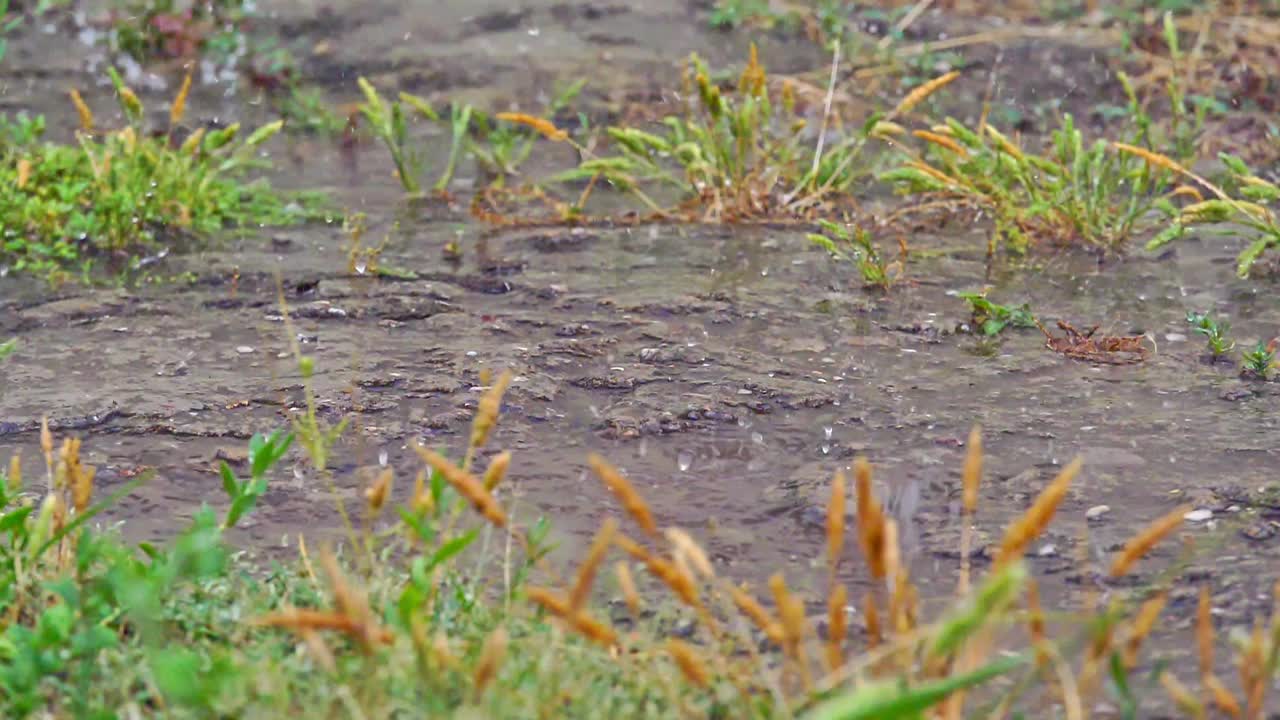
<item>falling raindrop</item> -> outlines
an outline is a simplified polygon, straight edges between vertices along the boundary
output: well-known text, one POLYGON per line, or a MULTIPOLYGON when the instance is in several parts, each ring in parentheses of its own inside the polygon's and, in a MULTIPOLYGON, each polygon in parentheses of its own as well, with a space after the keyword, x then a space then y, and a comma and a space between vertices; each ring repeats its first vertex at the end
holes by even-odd
POLYGON ((751 435, 751 439, 754 444, 759 445, 764 445, 764 439, 762 434, 758 432, 753 432, 751 435))
POLYGON ((830 453, 830 444, 823 444, 821 447, 822 454, 826 455, 830 453))
POLYGON ((358 275, 363 275, 366 273, 367 267, 366 260, 364 258, 358 259, 355 264, 355 269, 358 275))
POLYGON ((824 426, 824 436, 826 440, 831 440, 833 436, 833 426, 824 426))
POLYGON ((677 461, 680 472, 687 472, 693 464, 693 453, 686 450, 679 451, 677 461))
POLYGON ((385 467, 388 462, 388 454, 385 449, 380 451, 378 458, 379 464, 380 466, 385 467))

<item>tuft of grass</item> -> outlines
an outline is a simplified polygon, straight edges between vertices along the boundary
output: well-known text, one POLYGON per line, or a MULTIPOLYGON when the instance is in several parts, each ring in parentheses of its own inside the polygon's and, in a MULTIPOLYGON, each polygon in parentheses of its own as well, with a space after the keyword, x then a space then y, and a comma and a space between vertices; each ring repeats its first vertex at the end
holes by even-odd
POLYGON ((1017 306, 1007 306, 993 302, 987 298, 987 290, 973 292, 961 292, 956 295, 969 304, 971 311, 971 325, 983 335, 990 337, 998 335, 1008 327, 1023 328, 1037 328, 1036 320, 1028 304, 1017 306))
POLYGON ((810 217, 820 208, 846 200, 851 189, 871 175, 869 162, 863 160, 863 149, 873 137, 884 137, 894 126, 891 121, 955 79, 955 73, 941 77, 917 89, 888 114, 872 114, 858 127, 837 129, 842 120, 832 114, 834 83, 840 60, 838 45, 833 55, 831 79, 816 127, 798 110, 796 85, 784 79, 776 92, 770 88, 770 80, 752 44, 749 58, 735 85, 716 82, 706 64, 696 53, 689 57, 682 83, 683 112, 666 116, 652 129, 613 126, 606 130, 615 154, 584 159, 577 169, 555 176, 554 181, 604 180, 619 189, 632 193, 650 210, 660 215, 681 215, 714 222, 775 217, 810 217), (662 207, 646 189, 652 185, 674 191, 680 199, 677 208, 662 207))
POLYGON ((1270 342, 1260 341, 1253 348, 1243 351, 1242 357, 1244 373, 1261 380, 1268 380, 1272 371, 1277 367, 1276 352, 1276 340, 1270 342))
MULTIPOLYGON (((1195 188, 1175 187, 1177 168, 1191 164, 1197 155, 1207 108, 1202 104, 1188 111, 1185 94, 1176 75, 1171 75, 1164 89, 1170 115, 1167 123, 1157 123, 1136 92, 1133 82, 1122 72, 1117 75, 1128 101, 1124 142, 1112 143, 1100 138, 1088 143, 1070 114, 1064 115, 1044 152, 1034 152, 989 124, 987 114, 972 128, 952 118, 930 128, 915 130, 913 135, 924 142, 922 151, 902 149, 908 158, 899 167, 881 176, 907 195, 920 195, 980 208, 992 215, 995 227, 987 248, 990 257, 1001 247, 1023 254, 1035 240, 1086 245, 1110 251, 1122 251, 1156 211, 1170 218, 1178 213, 1170 199, 1179 194, 1196 194, 1195 188), (1123 149, 1131 146, 1168 161, 1153 163, 1123 149)), ((1177 38, 1171 22, 1166 22, 1166 32, 1177 38)), ((1175 39, 1170 41, 1175 60, 1179 57, 1175 39)))
MULTIPOLYGON (((1191 228, 1208 225, 1229 225, 1232 233, 1249 230, 1256 238, 1239 253, 1237 260, 1237 275, 1245 279, 1268 250, 1280 246, 1280 222, 1267 204, 1280 200, 1280 186, 1255 174, 1240 158, 1223 152, 1219 157, 1228 171, 1227 187, 1233 189, 1232 193, 1197 175, 1181 164, 1171 164, 1174 170, 1207 188, 1215 197, 1186 205, 1177 212, 1168 226, 1146 244, 1147 250, 1156 250, 1181 237, 1191 228)), ((1169 164, 1167 158, 1153 157, 1129 146, 1119 146, 1122 151, 1141 157, 1148 162, 1169 164)))
POLYGON ((262 165, 257 156, 263 144, 281 129, 280 121, 244 134, 239 123, 217 129, 199 129, 183 138, 174 129, 182 119, 188 85, 184 85, 170 108, 171 129, 153 133, 143 126, 144 105, 113 70, 110 74, 126 123, 122 129, 106 130, 98 127, 94 113, 74 90, 72 98, 82 124, 72 145, 43 141, 44 117, 0 118, 0 182, 10 189, 0 197, 0 262, 16 270, 58 278, 77 271, 85 277, 96 266, 127 272, 144 266, 175 248, 194 244, 229 226, 255 227, 296 223, 313 216, 319 199, 310 195, 291 199, 273 190, 265 181, 246 182, 248 171, 262 165))
MULTIPOLYGON (((444 124, 452 139, 444 167, 432 188, 436 192, 446 191, 458 169, 458 165, 466 156, 474 159, 481 173, 486 176, 488 188, 497 190, 505 187, 507 180, 519 175, 519 168, 528 159, 539 136, 572 143, 566 132, 555 127, 551 121, 530 114, 501 112, 491 115, 466 104, 452 103, 448 119, 443 118, 424 98, 401 92, 397 101, 386 101, 366 79, 360 78, 359 83, 366 100, 358 108, 390 153, 402 186, 408 194, 420 194, 427 158, 416 142, 409 137, 408 115, 413 114, 417 119, 444 124)), ((569 84, 551 100, 545 109, 546 115, 553 116, 565 108, 578 96, 585 84, 584 80, 569 84)))
POLYGON ((1205 335, 1211 355, 1215 359, 1223 357, 1235 348, 1235 342, 1230 337, 1230 323, 1224 320, 1220 322, 1209 313, 1188 312, 1186 319, 1196 332, 1205 335))
POLYGON ((114 0, 109 17, 109 44, 114 51, 124 53, 143 63, 158 59, 210 57, 221 64, 232 59, 246 49, 245 27, 254 10, 254 3, 244 0, 206 0, 201 2, 181 3, 176 0, 114 0))
POLYGON ((887 260, 873 242, 870 233, 860 226, 836 223, 821 218, 818 222, 824 233, 808 233, 807 238, 839 260, 852 263, 857 269, 866 286, 887 290, 903 278, 908 253, 905 239, 900 239, 900 256, 894 260, 887 260))

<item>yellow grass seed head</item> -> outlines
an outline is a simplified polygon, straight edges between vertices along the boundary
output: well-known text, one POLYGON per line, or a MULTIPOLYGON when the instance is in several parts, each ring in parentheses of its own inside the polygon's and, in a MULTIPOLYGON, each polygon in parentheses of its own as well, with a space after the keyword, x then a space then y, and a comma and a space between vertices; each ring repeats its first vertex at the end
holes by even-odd
POLYGON ((477 698, 482 695, 499 671, 506 655, 508 643, 508 635, 504 626, 499 626, 488 637, 483 646, 480 658, 473 674, 473 682, 477 698))
POLYGON ((748 62, 741 75, 739 81, 738 89, 741 94, 757 97, 762 96, 766 86, 766 73, 759 61, 756 45, 753 41, 750 45, 748 62))
POLYGON ((970 434, 968 444, 968 449, 962 472, 963 506, 966 512, 971 515, 975 512, 978 500, 978 493, 982 470, 983 456, 983 448, 981 428, 975 425, 970 434))
POLYGON ((713 119, 718 119, 722 116, 724 108, 723 101, 719 88, 712 84, 710 80, 704 72, 699 71, 696 75, 696 80, 700 98, 704 107, 713 119))
POLYGON ((435 452, 425 448, 415 442, 412 449, 431 467, 442 474, 445 480, 461 495, 468 500, 483 517, 498 528, 506 527, 508 520, 500 505, 484 487, 481 481, 435 452))
POLYGON ((1170 170, 1179 174, 1188 175, 1189 171, 1174 160, 1162 154, 1140 147, 1118 141, 1112 143, 1115 148, 1122 152, 1136 156, 1155 166, 1170 170))
POLYGON ((389 495, 393 479, 393 468, 387 467, 382 470, 365 492, 366 503, 370 514, 376 516, 382 509, 389 495))
POLYGON ((136 119, 141 118, 144 108, 140 100, 134 91, 130 88, 126 86, 120 86, 118 94, 121 105, 132 118, 136 119))
POLYGON ((588 463, 594 472, 619 500, 625 510, 649 536, 656 539, 658 535, 658 528, 646 503, 627 478, 600 456, 593 454, 588 457, 588 463))
POLYGON ((908 113, 914 108, 934 93, 948 85, 959 77, 961 73, 956 69, 919 86, 906 95, 890 113, 891 117, 908 113))
POLYGON ((192 85, 193 68, 189 68, 185 75, 181 86, 171 105, 169 117, 170 128, 177 126, 181 121, 185 113, 186 104, 192 85))
POLYGON ((530 127, 542 134, 545 138, 558 142, 566 140, 568 136, 567 132, 559 128, 551 121, 535 116, 523 113, 505 112, 496 113, 495 118, 530 127))
POLYGON ((673 549, 673 555, 677 560, 678 564, 686 564, 708 579, 715 577, 715 571, 705 551, 688 533, 681 529, 673 527, 666 529, 665 533, 673 549))
POLYGON ((794 84, 789 78, 783 81, 781 93, 781 102, 784 112, 788 115, 794 115, 796 101, 794 84))
POLYGON ((785 632, 780 622, 774 619, 767 609, 746 591, 735 585, 730 585, 730 595, 735 605, 758 629, 762 631, 771 642, 780 645, 785 641, 785 632))
POLYGON ((1159 674, 1159 681, 1170 697, 1182 712, 1197 720, 1203 720, 1206 716, 1206 709, 1203 703, 1190 692, 1188 688, 1179 681, 1167 669, 1159 674))
POLYGON ((22 487, 21 462, 20 454, 15 452, 11 457, 9 462, 7 476, 8 489, 11 494, 19 492, 22 487))
POLYGON ((914 160, 910 160, 904 164, 936 179, 945 184, 949 184, 953 185, 957 184, 956 180, 942 171, 924 162, 914 160))
POLYGON ((538 586, 528 586, 525 590, 525 595, 529 601, 541 607, 553 615, 563 618, 568 617, 569 613, 568 601, 552 590, 538 586))
POLYGON ((860 457, 855 460, 856 513, 860 546, 873 576, 879 580, 886 577, 886 568, 884 564, 885 516, 880 504, 873 494, 871 480, 871 466, 865 458, 860 457))
POLYGON ((87 132, 93 132, 95 120, 92 111, 84 100, 78 89, 69 89, 69 95, 79 117, 81 129, 87 132))
POLYGON ((916 137, 939 147, 943 148, 964 158, 968 153, 966 149, 951 137, 930 131, 924 130, 916 130, 911 133, 916 137))
POLYGON ((487 441, 500 413, 502 397, 513 379, 513 375, 509 369, 501 374, 496 382, 484 395, 479 402, 476 415, 473 421, 470 443, 471 447, 476 448, 483 447, 487 441))
POLYGON ((605 648, 615 648, 618 643, 617 631, 607 624, 593 618, 585 612, 579 612, 569 619, 569 626, 585 638, 592 641, 605 648))
POLYGON ((1192 198, 1197 202, 1203 202, 1204 200, 1203 194, 1196 188, 1189 185, 1183 184, 1175 188, 1170 194, 1174 196, 1186 196, 1192 198))
POLYGON ((990 125, 985 125, 984 129, 995 140, 1002 151, 1018 160, 1022 160, 1024 156, 1021 150, 1005 135, 990 125))
POLYGON ((1022 556, 1027 546, 1046 528, 1064 497, 1071 483, 1081 470, 1083 463, 1082 458, 1076 458, 1062 470, 1059 474, 1039 495, 1028 510, 1017 520, 1007 528, 995 561, 995 566, 999 567, 1022 556))
POLYGON ((434 497, 427 483, 428 474, 425 469, 420 469, 415 479, 415 485, 413 495, 411 501, 411 508, 415 514, 426 515, 431 514, 434 510, 434 497))
POLYGON ((879 613, 874 593, 869 590, 864 597, 863 609, 867 639, 868 650, 876 648, 882 642, 882 633, 879 618, 879 613))
POLYGON ((444 668, 454 668, 459 665, 459 661, 454 655, 451 650, 449 639, 442 631, 434 637, 431 647, 432 656, 437 665, 444 668))
POLYGON ((1036 656, 1037 666, 1041 668, 1047 666, 1050 658, 1044 647, 1046 640, 1044 617, 1038 586, 1034 579, 1028 578, 1027 583, 1028 632, 1033 645, 1036 649, 1036 656))
POLYGON ((838 470, 833 477, 830 498, 827 511, 827 542, 828 562, 830 570, 834 572, 839 563, 843 548, 845 537, 846 507, 847 497, 846 479, 843 472, 838 470))
POLYGON ((82 467, 78 463, 71 479, 72 504, 77 514, 84 513, 88 508, 92 498, 94 483, 94 479, 96 475, 96 467, 92 466, 82 467))
POLYGON ((805 623, 803 602, 790 593, 783 575, 780 571, 769 578, 768 583, 776 604, 784 633, 786 645, 790 647, 790 652, 797 648, 804 635, 804 627, 805 623))
POLYGON ((579 569, 572 587, 569 592, 568 599, 569 612, 576 613, 584 607, 588 598, 597 573, 613 541, 617 528, 617 522, 612 518, 606 518, 595 536, 586 556, 579 569))
POLYGON ((699 688, 707 688, 710 683, 710 675, 705 664, 695 649, 687 643, 676 638, 670 638, 667 642, 667 650, 686 679, 699 688))
POLYGON ((20 158, 17 164, 17 175, 15 185, 20 190, 24 189, 29 181, 33 165, 29 158, 20 158))
POLYGON ((1141 558, 1154 546, 1182 525, 1186 513, 1190 510, 1190 506, 1183 506, 1173 510, 1150 524, 1129 540, 1117 554, 1110 569, 1110 575, 1114 578, 1126 575, 1137 561, 1141 558))
POLYGON ((628 607, 633 616, 638 618, 642 610, 641 600, 635 584, 634 579, 628 565, 625 561, 617 561, 614 567, 615 575, 619 588, 628 607))
POLYGON ((1242 718, 1242 709, 1239 702, 1221 680, 1215 674, 1209 674, 1201 679, 1214 703, 1225 713, 1233 718, 1242 718))
POLYGON ((833 673, 839 671, 844 664, 844 650, 843 645, 848 629, 846 607, 848 599, 847 588, 842 584, 836 584, 828 597, 828 636, 825 650, 828 670, 833 673))
POLYGON ((1145 638, 1149 635, 1166 603, 1168 597, 1167 592, 1159 592, 1144 602, 1140 607, 1132 623, 1124 648, 1123 659, 1126 667, 1131 668, 1136 666, 1141 645, 1145 638))
POLYGON ((510 463, 512 456, 511 451, 505 451, 493 459, 487 467, 483 477, 483 485, 486 490, 490 492, 494 491, 504 478, 510 463))
POLYGON ((869 134, 872 137, 883 139, 888 139, 906 134, 906 129, 901 125, 892 121, 880 120, 874 124, 869 134))
POLYGON ((1212 675, 1213 671, 1214 647, 1213 643, 1215 635, 1211 617, 1211 598, 1208 586, 1204 586, 1200 589, 1197 612, 1196 637, 1197 643, 1199 667, 1202 676, 1212 675))
POLYGON ((650 555, 646 561, 647 569, 664 584, 684 603, 695 610, 702 607, 696 582, 689 572, 678 565, 656 556, 650 555))
POLYGON ((41 448, 45 457, 47 465, 52 472, 53 467, 53 438, 49 428, 47 416, 42 416, 41 422, 40 439, 41 448))

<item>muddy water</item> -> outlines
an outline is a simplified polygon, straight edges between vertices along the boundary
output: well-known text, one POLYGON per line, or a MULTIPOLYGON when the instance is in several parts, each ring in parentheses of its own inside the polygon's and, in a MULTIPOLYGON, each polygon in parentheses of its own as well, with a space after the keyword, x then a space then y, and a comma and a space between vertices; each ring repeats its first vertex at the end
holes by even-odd
MULTIPOLYGON (((632 477, 664 521, 693 530, 736 576, 757 580, 780 568, 802 585, 816 579, 827 482, 859 454, 867 455, 904 524, 914 571, 928 600, 947 596, 959 565, 958 474, 970 426, 984 425, 988 455, 975 562, 1063 463, 1082 453, 1087 466, 1031 560, 1049 598, 1068 600, 1100 586, 1093 569, 1141 524, 1185 502, 1214 516, 1187 529, 1199 549, 1188 577, 1210 583, 1225 620, 1240 624, 1267 608, 1280 557, 1280 487, 1276 478, 1280 385, 1239 380, 1235 368, 1205 364, 1183 318, 1189 309, 1229 315, 1241 344, 1277 334, 1280 302, 1269 283, 1233 279, 1234 240, 1206 235, 1159 259, 1142 255, 1103 264, 1079 254, 1043 256, 994 278, 993 300, 1031 304, 1041 317, 1120 334, 1150 333, 1157 351, 1142 365, 1097 366, 1054 355, 1038 331, 1014 331, 995 343, 956 331, 968 318, 955 294, 983 284, 985 232, 965 222, 911 238, 910 281, 886 294, 869 292, 791 229, 661 226, 495 230, 440 202, 404 205, 377 147, 342 153, 321 140, 298 140, 279 157, 275 180, 287 186, 328 188, 342 207, 368 212, 374 239, 392 233, 382 262, 413 274, 410 280, 348 275, 338 223, 227 238, 207 253, 170 259, 168 269, 195 272, 196 283, 132 289, 44 288, 0 278, 0 331, 22 343, 0 378, 0 457, 18 450, 34 468, 40 416, 82 436, 105 491, 150 468, 157 477, 113 514, 133 537, 164 537, 203 503, 222 503, 215 461, 239 458, 248 435, 284 426, 284 410, 301 404, 300 384, 275 296, 278 271, 304 351, 316 357, 315 390, 326 419, 355 418, 333 466, 339 499, 358 503, 363 483, 385 454, 407 491, 412 439, 457 451, 465 442, 482 369, 511 367, 516 375, 493 446, 515 451, 508 497, 523 517, 551 517, 568 557, 617 505, 586 471, 586 453, 603 453, 632 477), (465 250, 461 262, 449 264, 440 251, 456 238, 465 250)), ((594 66, 603 91, 644 87, 646 77, 694 48, 708 54, 737 52, 743 38, 710 34, 683 3, 623 5, 449 3, 429 14, 378 1, 362 4, 359 20, 338 23, 307 3, 282 3, 275 21, 326 48, 310 60, 343 98, 352 73, 399 79, 405 88, 521 97, 594 66)), ((337 530, 332 491, 293 456, 238 539, 261 547, 337 530)), ((10 84, 9 105, 42 108, 56 102, 31 82, 10 84)), ((1170 625, 1185 625, 1194 607, 1194 587, 1175 592, 1170 625)), ((1138 574, 1144 580, 1179 555, 1171 543, 1138 574)), ((230 102, 205 89, 203 101, 212 114, 230 102)), ((846 580, 865 588, 864 572, 850 562, 846 580)), ((19 79, 39 56, 17 55, 19 79)), ((780 50, 795 62, 810 50, 780 50)))

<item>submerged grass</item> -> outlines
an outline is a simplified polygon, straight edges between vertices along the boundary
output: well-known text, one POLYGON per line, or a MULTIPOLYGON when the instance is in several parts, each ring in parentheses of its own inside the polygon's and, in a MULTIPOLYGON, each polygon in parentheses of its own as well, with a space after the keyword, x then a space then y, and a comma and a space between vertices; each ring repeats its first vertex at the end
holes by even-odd
MULTIPOLYGON (((1071 462, 1005 532, 991 571, 972 580, 966 565, 957 599, 934 618, 925 618, 898 542, 899 526, 872 492, 872 467, 861 458, 854 465, 853 528, 848 527, 848 487, 841 473, 833 480, 824 559, 823 630, 807 611, 810 589, 778 572, 768 580, 769 602, 727 577, 688 532, 661 524, 628 477, 596 455, 589 462, 641 535, 633 539, 617 519, 606 517, 575 570, 563 575, 548 562, 547 525, 527 525, 512 508, 507 452, 485 460, 511 374, 504 373, 484 392, 461 463, 421 446, 413 489, 400 503, 390 494, 395 470, 387 466, 367 485, 360 514, 339 506, 345 518, 360 517, 340 551, 299 536, 296 559, 273 561, 233 551, 227 534, 243 522, 266 491, 273 469, 296 443, 318 473, 327 473, 334 440, 345 425, 313 427, 309 411, 295 419, 294 430, 251 439, 244 479, 224 463, 219 470, 229 506, 221 514, 207 505, 169 544, 132 546, 90 521, 145 476, 94 504, 96 472, 83 462, 78 439, 57 443, 46 426, 40 434, 44 471, 34 474, 15 456, 0 484, 0 577, 8 591, 0 596, 0 703, 6 716, 307 717, 798 717, 820 719, 1000 716, 1025 704, 1034 689, 1072 718, 1103 699, 1131 705, 1139 653, 1165 605, 1162 594, 1115 595, 1106 609, 1059 614, 1064 628, 1050 640, 1023 554, 1048 525, 1082 464, 1071 462), (852 531, 874 583, 864 596, 860 622, 840 570, 852 531), (611 566, 625 604, 607 611, 598 604, 604 570, 611 566), (1029 627, 1034 644, 1016 639, 1029 627), (1035 612, 1020 609, 1025 595, 1035 612)), ((1176 704, 1238 708, 1242 717, 1260 717, 1280 653, 1280 614, 1254 628, 1237 650, 1245 669, 1236 692, 1213 673, 1208 592, 1201 599, 1199 636, 1204 696, 1195 695, 1165 669, 1161 679, 1176 704)), ((1111 560, 1110 577, 1121 578, 1182 524, 1182 507, 1137 533, 1111 560)), ((978 522, 982 435, 974 429, 963 475, 966 523, 978 522)), ((298 354, 304 379, 314 371, 310 358, 298 354)))
POLYGON ((199 129, 182 137, 177 128, 184 114, 190 76, 170 106, 169 127, 150 132, 144 125, 145 108, 137 96, 112 69, 110 74, 125 124, 121 129, 101 129, 94 112, 75 89, 69 93, 82 125, 72 145, 43 141, 44 118, 21 116, 0 121, 0 181, 8 190, 0 196, 0 263, 12 269, 56 278, 78 273, 85 276, 98 267, 119 272, 137 270, 164 256, 173 247, 195 245, 227 226, 255 227, 295 223, 312 216, 318 200, 313 196, 285 197, 264 181, 246 182, 247 173, 262 163, 257 157, 262 145, 282 127, 278 121, 245 134, 238 123, 214 130, 199 129))

